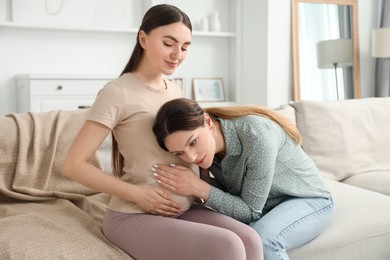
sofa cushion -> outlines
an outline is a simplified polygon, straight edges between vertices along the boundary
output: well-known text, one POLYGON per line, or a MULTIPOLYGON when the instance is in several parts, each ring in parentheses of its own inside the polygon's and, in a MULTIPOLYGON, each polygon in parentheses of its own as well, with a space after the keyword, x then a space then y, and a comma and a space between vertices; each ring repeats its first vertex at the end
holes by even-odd
POLYGON ((282 115, 287 118, 295 125, 296 125, 295 111, 293 107, 287 104, 284 104, 278 107, 273 109, 276 112, 282 115))
POLYGON ((390 196, 390 172, 368 172, 370 173, 366 173, 358 174, 344 180, 343 183, 344 183, 371 190, 385 194, 390 196))
POLYGON ((385 195, 331 180, 325 180, 326 184, 332 193, 335 205, 335 209, 334 214, 330 223, 326 230, 316 238, 301 247, 288 251, 291 260, 310 260, 314 259, 319 260, 347 260, 364 259, 377 260, 390 259, 390 250, 389 246, 390 236, 390 197, 385 195))
POLYGON ((357 174, 385 171, 390 172, 390 98, 367 98, 350 100, 321 102, 315 101, 302 101, 290 104, 295 108, 297 126, 301 133, 303 138, 303 142, 302 146, 305 151, 314 161, 324 176, 331 179, 341 181, 357 174))

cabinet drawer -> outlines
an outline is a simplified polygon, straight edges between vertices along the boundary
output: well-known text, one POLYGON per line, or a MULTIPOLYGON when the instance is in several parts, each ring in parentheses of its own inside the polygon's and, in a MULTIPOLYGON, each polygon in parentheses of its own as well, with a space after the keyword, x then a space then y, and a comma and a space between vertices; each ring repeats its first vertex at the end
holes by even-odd
POLYGON ((104 86, 109 80, 92 79, 84 80, 80 79, 76 80, 68 80, 55 79, 51 80, 30 80, 30 96, 70 96, 91 95, 95 96, 104 86))
POLYGON ((40 99, 35 99, 33 98, 31 102, 31 109, 32 111, 36 111, 45 112, 55 110, 74 110, 88 108, 92 105, 94 101, 94 100, 93 96, 89 98, 82 98, 69 100, 65 99, 50 100, 40 99))

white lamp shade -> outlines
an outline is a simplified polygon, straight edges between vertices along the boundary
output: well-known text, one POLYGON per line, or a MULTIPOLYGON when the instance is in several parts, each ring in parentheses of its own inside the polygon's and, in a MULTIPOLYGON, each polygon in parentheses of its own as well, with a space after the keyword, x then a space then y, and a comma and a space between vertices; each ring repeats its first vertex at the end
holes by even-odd
POLYGON ((322 41, 317 43, 317 62, 318 68, 334 68, 335 64, 339 67, 347 67, 353 65, 353 47, 351 39, 336 39, 334 40, 330 40, 322 41))
POLYGON ((384 28, 374 29, 372 33, 372 55, 373 57, 384 58, 390 58, 390 27, 388 28, 384 28))

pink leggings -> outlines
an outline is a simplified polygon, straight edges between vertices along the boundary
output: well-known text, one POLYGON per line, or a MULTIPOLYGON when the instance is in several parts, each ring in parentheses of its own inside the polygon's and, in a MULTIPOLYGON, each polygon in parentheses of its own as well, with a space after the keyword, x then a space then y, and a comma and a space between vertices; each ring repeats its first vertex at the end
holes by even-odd
POLYGON ((234 219, 206 208, 199 205, 195 205, 176 219, 149 214, 133 213, 124 213, 108 210, 103 223, 103 233, 111 242, 123 250, 137 260, 161 260, 165 259, 174 260, 201 260, 205 259, 210 260, 225 260, 229 259, 240 260, 263 260, 262 242, 256 231, 249 226, 234 219))

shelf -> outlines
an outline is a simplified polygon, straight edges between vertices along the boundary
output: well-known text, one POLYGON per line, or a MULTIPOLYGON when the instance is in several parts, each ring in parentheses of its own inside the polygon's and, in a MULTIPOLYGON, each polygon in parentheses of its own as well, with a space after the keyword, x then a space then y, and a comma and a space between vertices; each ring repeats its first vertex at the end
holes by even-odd
POLYGON ((200 107, 204 108, 215 107, 233 106, 237 105, 237 103, 232 101, 225 101, 223 102, 199 102, 200 107))
MULTIPOLYGON (((40 25, 21 24, 10 22, 0 22, 0 28, 21 29, 43 30, 60 31, 67 31, 92 32, 115 33, 137 33, 139 28, 108 28, 86 27, 64 26, 40 25)), ((235 37, 237 34, 230 32, 219 32, 197 31, 193 31, 193 36, 214 37, 235 37)))
POLYGON ((229 32, 217 32, 199 31, 193 31, 192 35, 195 36, 204 36, 221 37, 235 37, 236 35, 235 33, 229 32))
POLYGON ((54 79, 59 80, 57 79, 66 80, 70 80, 74 79, 81 80, 92 80, 90 79, 97 80, 111 80, 116 78, 120 75, 104 74, 20 74, 15 77, 18 79, 40 80, 52 80, 54 79))
POLYGON ((0 28, 22 29, 46 30, 65 31, 72 31, 93 32, 100 32, 121 33, 137 33, 138 29, 139 28, 106 28, 86 27, 64 26, 42 25, 21 24, 10 22, 3 22, 1 23, 0 24, 0 28))

